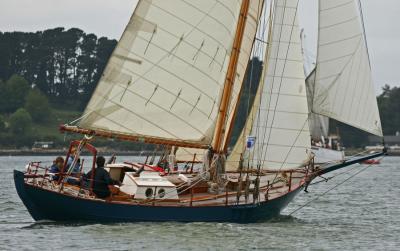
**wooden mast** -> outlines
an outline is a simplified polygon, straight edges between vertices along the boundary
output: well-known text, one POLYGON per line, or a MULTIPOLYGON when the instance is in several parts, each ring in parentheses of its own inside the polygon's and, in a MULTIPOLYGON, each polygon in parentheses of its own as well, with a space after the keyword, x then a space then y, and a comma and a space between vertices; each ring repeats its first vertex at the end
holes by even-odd
POLYGON ((243 35, 247 16, 249 8, 249 4, 250 0, 243 0, 242 3, 239 17, 234 40, 233 46, 226 76, 225 81, 221 102, 219 109, 218 119, 216 125, 213 148, 217 152, 224 152, 225 150, 221 148, 222 140, 225 133, 225 127, 226 119, 231 97, 237 68, 237 64, 239 57, 240 50, 242 43, 243 35))
MULTIPOLYGON (((227 152, 228 144, 229 146, 229 141, 232 135, 233 130, 233 126, 235 118, 237 114, 239 105, 239 99, 242 94, 244 88, 242 83, 239 90, 238 99, 237 103, 236 103, 233 111, 232 120, 230 124, 229 123, 228 128, 225 133, 226 133, 225 141, 223 142, 222 149, 223 152, 227 152)), ((250 69, 248 64, 246 68, 246 73, 249 69, 252 70, 250 66, 250 69)), ((264 0, 262 0, 260 6, 263 6, 264 4, 264 0)), ((253 45, 256 38, 256 35, 253 40, 253 45)), ((243 82, 245 81, 246 75, 245 75, 243 79, 243 82)), ((258 11, 261 11, 262 13, 262 8, 258 11)), ((259 13, 256 14, 259 15, 259 13)))

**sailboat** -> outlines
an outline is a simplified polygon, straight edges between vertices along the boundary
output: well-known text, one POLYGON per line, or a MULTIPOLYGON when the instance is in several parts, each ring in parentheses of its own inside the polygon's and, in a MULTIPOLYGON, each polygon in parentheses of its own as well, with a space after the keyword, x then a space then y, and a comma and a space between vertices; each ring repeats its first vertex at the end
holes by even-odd
POLYGON ((341 162, 345 160, 345 153, 343 148, 341 144, 341 139, 339 133, 335 134, 329 134, 329 118, 325 116, 311 113, 309 118, 310 124, 311 146, 312 152, 314 155, 314 163, 319 164, 341 162))
POLYGON ((328 116, 379 136, 382 134, 376 100, 374 96, 364 36, 359 23, 360 17, 355 1, 319 0, 319 41, 317 66, 312 91, 312 106, 309 110, 307 88, 304 73, 297 16, 299 0, 275 0, 270 2, 269 11, 262 14, 265 4, 263 0, 212 0, 202 1, 168 0, 140 0, 120 40, 109 61, 93 95, 77 125, 71 124, 62 125, 60 131, 85 135, 83 139, 72 141, 63 167, 56 180, 40 162, 30 162, 25 172, 14 170, 15 186, 22 201, 35 220, 77 221, 181 221, 256 222, 277 216, 315 177, 349 165, 380 156, 383 152, 347 159, 340 163, 316 165, 311 151, 309 117, 311 112, 328 116), (95 161, 98 153, 92 142, 99 137, 151 144, 163 149, 163 155, 156 161, 152 156, 141 162, 116 163, 114 158, 105 166, 111 177, 120 181, 119 190, 103 200, 93 193, 93 174, 96 170, 95 161), (266 45, 262 75, 253 104, 249 110, 244 128, 229 155, 228 146, 243 89, 243 80, 254 45, 258 39, 266 45), (87 184, 70 173, 84 151, 93 155, 92 175, 87 184), (263 14, 268 17, 266 41, 255 37, 263 14), (344 107, 331 105, 339 97, 344 107), (69 184, 68 179, 77 179, 78 184, 69 184))

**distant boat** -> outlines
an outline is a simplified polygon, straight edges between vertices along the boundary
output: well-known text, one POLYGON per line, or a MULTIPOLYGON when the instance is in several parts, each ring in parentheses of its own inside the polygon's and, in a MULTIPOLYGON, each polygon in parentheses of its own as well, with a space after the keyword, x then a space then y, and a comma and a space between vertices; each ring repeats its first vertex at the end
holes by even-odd
POLYGON ((376 135, 382 136, 378 109, 372 83, 366 46, 357 1, 342 4, 329 0, 320 0, 318 55, 314 81, 306 86, 300 42, 300 34, 297 18, 299 0, 276 0, 271 2, 269 13, 264 14, 270 22, 260 22, 264 0, 219 1, 152 0, 139 2, 119 42, 108 63, 93 95, 77 125, 62 125, 61 131, 85 134, 84 139, 71 143, 63 168, 56 179, 41 162, 31 162, 25 172, 14 171, 15 186, 21 199, 34 219, 63 221, 76 220, 119 222, 117 221, 204 221, 255 222, 277 216, 288 203, 317 176, 382 155, 383 152, 347 159, 339 163, 325 163, 315 165, 311 147, 309 120, 310 112, 330 117, 376 135), (89 184, 84 184, 79 174, 71 175, 83 151, 90 152, 94 164, 98 152, 92 143, 97 136, 156 145, 162 154, 149 156, 142 162, 117 163, 113 159, 106 167, 111 177, 121 182, 120 191, 104 199, 96 197, 93 191, 93 174, 89 179, 89 184), (230 155, 227 150, 242 91, 243 80, 251 53, 256 49, 264 51, 263 75, 244 127, 230 155), (267 37, 255 38, 261 23, 265 24, 267 37), (253 48, 258 40, 263 46, 253 48), (309 107, 307 98, 313 101, 309 107))
POLYGON ((362 164, 375 165, 380 164, 380 160, 374 159, 367 159, 369 160, 365 160, 360 163, 362 164))

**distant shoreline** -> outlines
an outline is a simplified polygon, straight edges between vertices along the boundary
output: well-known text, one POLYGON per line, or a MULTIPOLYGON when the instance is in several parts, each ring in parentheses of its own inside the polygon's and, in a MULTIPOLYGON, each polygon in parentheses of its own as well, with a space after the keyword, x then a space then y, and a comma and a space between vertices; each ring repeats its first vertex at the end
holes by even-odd
MULTIPOLYGON (((22 150, 14 149, 12 150, 0 150, 0 156, 62 156, 66 155, 67 151, 66 149, 39 150, 22 150)), ((147 151, 123 151, 99 150, 100 155, 112 155, 114 154, 118 156, 145 156, 153 154, 153 152, 147 151)))
MULTIPOLYGON (((28 150, 10 149, 4 150, 0 150, 0 156, 63 156, 67 154, 67 149, 59 149, 37 150, 28 150)), ((114 154, 118 156, 149 156, 155 153, 152 151, 114 151, 107 149, 106 150, 98 149, 99 154, 108 156, 114 154)), ((349 156, 365 151, 360 149, 346 149, 346 156, 349 156)), ((394 151, 388 150, 388 156, 400 156, 400 151, 394 151)), ((161 154, 160 152, 156 154, 161 154)))

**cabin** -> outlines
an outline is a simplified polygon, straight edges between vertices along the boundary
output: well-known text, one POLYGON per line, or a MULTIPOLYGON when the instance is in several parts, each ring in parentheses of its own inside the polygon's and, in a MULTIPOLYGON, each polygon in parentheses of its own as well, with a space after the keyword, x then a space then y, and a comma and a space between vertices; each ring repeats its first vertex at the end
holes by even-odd
POLYGON ((130 195, 134 195, 135 199, 179 199, 177 191, 176 186, 172 183, 166 178, 161 176, 156 172, 148 172, 146 171, 141 173, 139 177, 136 174, 136 172, 126 172, 124 177, 123 184, 120 188, 121 191, 125 193, 130 195))

